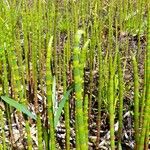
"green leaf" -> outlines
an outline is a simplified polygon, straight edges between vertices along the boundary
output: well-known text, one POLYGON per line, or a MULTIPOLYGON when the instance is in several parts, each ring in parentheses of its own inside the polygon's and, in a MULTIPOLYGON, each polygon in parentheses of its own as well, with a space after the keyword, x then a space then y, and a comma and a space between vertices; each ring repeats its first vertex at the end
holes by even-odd
POLYGON ((57 110, 56 115, 54 119, 54 127, 56 128, 57 125, 59 121, 59 119, 61 115, 62 110, 64 107, 66 100, 68 100, 68 98, 70 94, 70 93, 72 90, 72 88, 70 89, 66 92, 61 100, 61 103, 60 101, 59 106, 57 110))
POLYGON ((22 112, 33 119, 37 120, 36 119, 36 116, 31 113, 25 105, 19 103, 13 99, 8 97, 9 96, 1 96, 2 100, 3 100, 11 106, 15 107, 16 109, 22 112))
POLYGON ((52 98, 53 104, 53 108, 54 116, 56 113, 57 105, 58 101, 57 103, 56 92, 56 79, 54 75, 53 79, 52 90, 52 98))

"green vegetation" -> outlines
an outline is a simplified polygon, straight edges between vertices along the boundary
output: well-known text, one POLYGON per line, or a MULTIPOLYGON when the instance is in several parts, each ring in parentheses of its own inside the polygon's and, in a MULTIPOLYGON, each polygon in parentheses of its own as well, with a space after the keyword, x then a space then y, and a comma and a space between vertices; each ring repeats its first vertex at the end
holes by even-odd
POLYGON ((31 150, 35 148, 42 150, 47 150, 64 149, 68 150, 76 148, 77 150, 100 149, 106 148, 113 150, 117 149, 121 150, 126 141, 131 149, 140 150, 148 150, 150 127, 150 23, 150 2, 147 0, 111 0, 107 1, 103 0, 58 0, 1 0, 0 5, 0 150, 15 149, 15 148, 31 150), (64 132, 63 138, 58 134, 60 129, 64 132), (130 130, 130 136, 126 133, 130 130), (134 143, 132 147, 131 143, 134 143))

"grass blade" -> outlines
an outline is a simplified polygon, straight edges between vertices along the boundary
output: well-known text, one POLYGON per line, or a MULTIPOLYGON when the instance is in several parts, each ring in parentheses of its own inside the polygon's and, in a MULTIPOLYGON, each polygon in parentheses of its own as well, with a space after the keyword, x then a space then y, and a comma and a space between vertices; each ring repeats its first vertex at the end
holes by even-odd
POLYGON ((72 88, 66 92, 63 97, 59 105, 58 109, 56 113, 56 115, 54 119, 54 127, 56 128, 57 125, 60 117, 61 115, 62 110, 64 107, 65 103, 69 96, 71 91, 72 91, 72 88))
POLYGON ((22 112, 27 115, 27 116, 32 118, 32 119, 36 120, 36 116, 31 113, 25 105, 19 103, 13 99, 8 97, 9 96, 1 96, 1 99, 5 101, 5 102, 11 106, 15 107, 16 109, 22 112))

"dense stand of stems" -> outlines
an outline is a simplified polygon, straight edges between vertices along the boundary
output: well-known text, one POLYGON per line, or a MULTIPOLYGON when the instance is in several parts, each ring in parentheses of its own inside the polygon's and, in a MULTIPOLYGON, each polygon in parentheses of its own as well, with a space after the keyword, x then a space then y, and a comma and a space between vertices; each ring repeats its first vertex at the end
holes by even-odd
MULTIPOLYGON (((102 113, 109 114, 110 140, 110 149, 115 150, 115 141, 119 150, 123 141, 122 133, 123 131, 123 118, 125 107, 123 107, 123 99, 126 105, 126 93, 129 89, 133 90, 134 99, 131 99, 130 104, 133 104, 135 149, 139 150, 148 149, 148 144, 150 104, 149 100, 150 86, 150 70, 150 21, 149 0, 143 0, 134 1, 130 0, 112 0, 108 1, 86 0, 71 1, 65 0, 64 1, 52 0, 45 1, 41 0, 20 0, 2 0, 0 3, 0 95, 6 95, 13 98, 19 103, 26 106, 35 106, 31 110, 37 115, 37 119, 35 123, 37 133, 38 149, 56 149, 58 142, 55 137, 58 126, 54 126, 57 109, 54 105, 53 101, 55 96, 55 102, 59 104, 60 97, 66 93, 70 84, 74 83, 75 87, 73 91, 69 96, 64 105, 64 114, 62 113, 65 117, 65 141, 64 148, 68 150, 72 149, 71 139, 72 126, 75 131, 75 146, 77 150, 87 149, 91 147, 87 143, 92 139, 90 135, 94 129, 89 125, 93 124, 93 114, 97 113, 96 119, 97 124, 96 143, 93 144, 98 150, 101 142, 101 126, 103 122, 103 118, 102 113), (131 60, 129 57, 133 50, 135 52, 132 61, 133 78, 134 84, 132 88, 132 82, 124 80, 128 66, 131 60), (118 118, 119 122, 118 136, 115 137, 114 123, 118 118), (142 74, 138 70, 140 67, 144 60, 144 79, 142 79, 142 74), (53 74, 56 79, 56 92, 53 92, 53 74), (147 43, 146 55, 143 48, 143 41, 147 43), (143 40, 146 34, 147 34, 147 40, 143 40), (133 42, 138 47, 132 47, 133 42), (96 113, 92 107, 97 107, 96 113), (147 25, 148 32, 144 32, 147 25), (75 118, 75 123, 70 120, 75 118), (140 83, 144 80, 144 85, 140 83), (84 37, 82 37, 83 33, 85 30, 84 37), (137 36, 137 43, 135 40, 137 36)), ((19 120, 17 127, 21 138, 25 133, 25 137, 20 139, 23 144, 23 139, 27 139, 27 144, 22 146, 31 150, 34 142, 31 135, 32 131, 30 127, 33 122, 32 120, 8 105, 4 102, 5 110, 0 110, 0 122, 2 142, 0 145, 0 149, 12 149, 16 146, 14 132, 12 124, 15 120, 19 120), (4 125, 8 123, 9 133, 9 138, 10 143, 6 142, 6 138, 4 125), (25 131, 23 123, 25 123, 25 131)))

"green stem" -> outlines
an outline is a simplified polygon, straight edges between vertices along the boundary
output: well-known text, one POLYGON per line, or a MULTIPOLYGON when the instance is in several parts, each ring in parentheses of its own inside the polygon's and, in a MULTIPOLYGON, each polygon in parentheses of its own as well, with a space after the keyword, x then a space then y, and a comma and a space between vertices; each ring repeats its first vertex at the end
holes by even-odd
POLYGON ((49 127, 50 133, 50 148, 51 150, 55 150, 56 143, 55 140, 55 136, 54 121, 53 107, 52 94, 52 79, 51 64, 52 48, 52 43, 53 37, 51 37, 49 43, 47 51, 46 66, 46 84, 47 100, 47 104, 48 114, 48 118, 50 125, 50 129, 49 127))
POLYGON ((119 85, 119 122, 118 137, 118 141, 121 146, 122 133, 123 125, 123 83, 124 85, 123 80, 123 73, 121 65, 121 60, 119 52, 118 55, 118 71, 119 85))
POLYGON ((135 56, 133 56, 132 61, 133 61, 133 65, 134 79, 134 126, 135 134, 136 148, 138 147, 139 133, 139 81, 138 72, 138 68, 135 56))

